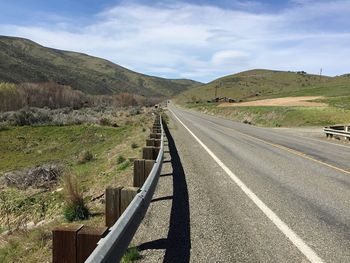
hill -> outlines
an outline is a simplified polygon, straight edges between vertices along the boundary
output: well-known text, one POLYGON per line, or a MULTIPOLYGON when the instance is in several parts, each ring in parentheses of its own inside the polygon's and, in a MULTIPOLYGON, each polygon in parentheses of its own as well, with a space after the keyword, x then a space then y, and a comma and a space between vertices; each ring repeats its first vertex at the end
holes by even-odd
POLYGON ((45 82, 52 81, 71 86, 74 88, 90 94, 113 94, 123 92, 127 92, 147 96, 172 96, 199 84, 200 83, 191 80, 181 79, 177 80, 160 78, 137 73, 106 60, 80 53, 59 50, 45 47, 27 39, 3 36, 0 36, 0 81, 16 83, 27 82, 45 82))
POLYGON ((235 98, 243 100, 253 100, 265 98, 269 98, 293 96, 314 96, 318 95, 323 96, 345 96, 350 95, 350 76, 349 74, 336 77, 332 77, 313 75, 302 72, 292 72, 269 70, 258 69, 256 70, 251 70, 232 75, 226 76, 213 81, 207 84, 198 86, 179 95, 177 100, 180 102, 199 100, 206 101, 215 97, 215 90, 217 87, 217 96, 235 98))

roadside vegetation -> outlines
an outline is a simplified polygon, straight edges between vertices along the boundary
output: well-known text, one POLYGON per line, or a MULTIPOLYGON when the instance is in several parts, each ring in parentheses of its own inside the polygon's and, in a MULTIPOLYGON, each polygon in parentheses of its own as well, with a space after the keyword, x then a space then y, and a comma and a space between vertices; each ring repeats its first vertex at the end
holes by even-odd
MULTIPOLYGON (((129 158, 138 157, 147 135, 148 128, 151 124, 153 117, 151 108, 136 106, 113 107, 108 104, 101 104, 91 107, 83 107, 76 109, 72 107, 56 108, 50 109, 46 104, 43 108, 25 106, 17 110, 0 112, 0 262, 50 262, 51 256, 52 237, 51 232, 53 227, 61 223, 74 221, 90 225, 104 226, 104 191, 107 186, 132 186, 132 166, 129 158)), ((9 89, 15 89, 10 85, 9 89)))
POLYGON ((175 98, 175 102, 189 108, 210 114, 219 116, 241 122, 262 126, 272 127, 319 126, 325 126, 335 124, 346 124, 350 123, 350 75, 346 75, 335 77, 329 77, 310 75, 305 72, 289 72, 265 70, 252 70, 224 77, 202 86, 196 87, 181 94, 175 98), (237 101, 244 102, 263 100, 262 99, 308 96, 320 96, 324 97, 314 101, 317 102, 327 103, 326 107, 301 106, 251 106, 229 107, 218 107, 221 103, 210 102, 215 98, 215 89, 217 89, 217 98, 231 98, 237 101))

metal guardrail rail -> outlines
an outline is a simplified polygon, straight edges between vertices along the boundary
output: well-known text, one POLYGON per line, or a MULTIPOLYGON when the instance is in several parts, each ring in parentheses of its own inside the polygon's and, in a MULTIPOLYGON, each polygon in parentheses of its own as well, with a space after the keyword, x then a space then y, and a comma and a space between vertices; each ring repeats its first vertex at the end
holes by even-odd
POLYGON ((96 248, 85 262, 90 263, 115 262, 119 262, 127 249, 145 214, 152 199, 160 174, 162 168, 164 151, 164 131, 161 117, 160 116, 161 134, 161 143, 159 152, 157 158, 149 175, 139 192, 135 197, 121 216, 117 221, 110 229, 108 235, 100 240, 96 248))
POLYGON ((324 131, 327 137, 329 136, 333 137, 333 135, 340 136, 344 137, 350 140, 350 126, 329 126, 331 127, 326 127, 325 126, 324 131))

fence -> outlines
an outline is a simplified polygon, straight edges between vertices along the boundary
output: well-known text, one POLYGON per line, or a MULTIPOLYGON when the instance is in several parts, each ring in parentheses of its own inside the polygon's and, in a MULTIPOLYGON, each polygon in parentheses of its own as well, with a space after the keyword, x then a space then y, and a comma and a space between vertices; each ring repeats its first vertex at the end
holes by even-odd
POLYGON ((144 147, 142 152, 143 158, 134 161, 133 187, 125 187, 107 188, 105 193, 106 209, 105 215, 106 221, 106 227, 100 228, 86 226, 79 224, 69 224, 56 227, 53 231, 53 262, 58 263, 65 262, 69 263, 82 262, 94 263, 103 262, 119 262, 127 249, 147 210, 152 199, 160 174, 162 168, 164 149, 164 131, 161 116, 157 116, 151 130, 150 138, 146 140, 146 147, 144 147))
POLYGON ((325 126, 324 131, 327 137, 329 137, 333 138, 334 136, 343 137, 348 140, 350 140, 350 126, 344 126, 338 125, 340 126, 332 126, 326 127, 325 126))

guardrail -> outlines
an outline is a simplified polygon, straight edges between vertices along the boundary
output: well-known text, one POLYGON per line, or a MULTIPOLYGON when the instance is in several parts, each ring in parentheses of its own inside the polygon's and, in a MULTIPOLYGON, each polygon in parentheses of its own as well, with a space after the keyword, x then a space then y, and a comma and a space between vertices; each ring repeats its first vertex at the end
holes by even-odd
POLYGON ((164 131, 161 117, 160 116, 161 138, 160 137, 161 143, 159 152, 157 158, 153 167, 145 182, 138 193, 118 220, 111 228, 109 234, 98 242, 98 245, 85 262, 89 263, 108 262, 119 262, 124 254, 141 222, 148 208, 153 196, 160 174, 162 168, 164 148, 163 145, 163 141, 164 131))
POLYGON ((80 224, 67 224, 56 227, 53 231, 53 263, 70 262, 74 263, 86 262, 90 263, 109 262, 119 262, 127 249, 145 214, 151 202, 162 169, 164 150, 164 130, 161 116, 157 115, 151 130, 150 139, 146 139, 146 147, 143 148, 142 155, 142 159, 138 159, 134 160, 134 164, 133 187, 125 187, 107 188, 105 194, 106 216, 106 227, 91 227, 80 224))
POLYGON ((333 138, 333 136, 340 136, 345 138, 346 139, 350 140, 350 126, 343 126, 339 125, 337 126, 332 126, 326 127, 325 126, 324 131, 327 137, 329 137, 333 138))

